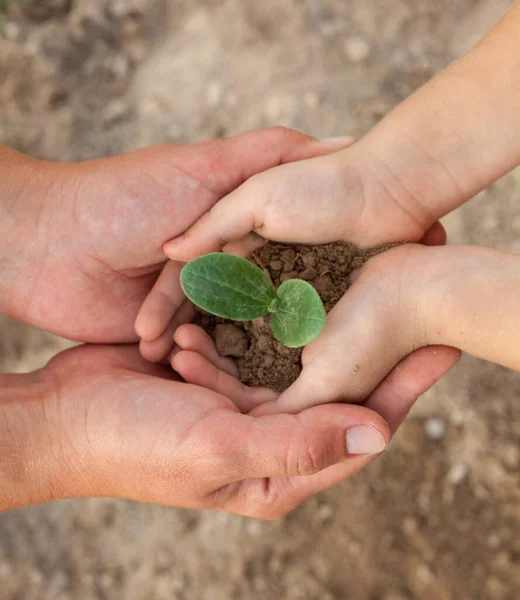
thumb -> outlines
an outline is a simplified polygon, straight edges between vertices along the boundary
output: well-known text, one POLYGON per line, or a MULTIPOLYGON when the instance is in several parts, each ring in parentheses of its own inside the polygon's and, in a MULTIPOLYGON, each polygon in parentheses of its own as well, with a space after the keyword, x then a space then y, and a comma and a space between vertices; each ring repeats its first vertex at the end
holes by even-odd
POLYGON ((390 438, 389 428, 385 421, 376 413, 364 407, 352 405, 325 405, 308 409, 297 415, 278 414, 255 418, 238 414, 233 415, 233 419, 242 421, 236 424, 232 431, 239 432, 234 439, 234 456, 228 457, 233 467, 233 474, 222 487, 210 494, 211 507, 253 517, 269 519, 282 517, 310 496, 328 488, 358 471, 386 448, 390 438))
POLYGON ((277 414, 260 417, 254 417, 236 414, 233 418, 242 420, 249 419, 247 435, 240 435, 242 449, 237 449, 241 455, 241 462, 243 469, 236 473, 234 480, 270 477, 288 477, 312 475, 344 460, 352 455, 377 455, 386 448, 390 438, 390 432, 387 423, 376 413, 362 406, 352 405, 331 404, 310 408, 297 415, 277 414))

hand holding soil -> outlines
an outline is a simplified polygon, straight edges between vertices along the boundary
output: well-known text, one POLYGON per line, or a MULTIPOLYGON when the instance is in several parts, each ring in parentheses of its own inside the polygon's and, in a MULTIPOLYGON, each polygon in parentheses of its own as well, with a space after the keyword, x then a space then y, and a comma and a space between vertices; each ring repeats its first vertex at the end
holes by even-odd
MULTIPOLYGON (((417 397, 447 372, 458 358, 457 352, 440 353, 433 365, 425 352, 404 363, 400 372, 371 396, 373 408, 338 404, 313 408, 298 415, 256 415, 252 412, 263 404, 275 401, 278 395, 267 388, 248 389, 234 378, 234 365, 218 356, 210 339, 195 326, 176 327, 190 316, 189 312, 172 323, 182 352, 173 360, 187 374, 183 383, 169 370, 140 358, 137 346, 84 346, 60 354, 43 370, 26 375, 1 376, 2 416, 0 436, 7 460, 1 464, 0 508, 7 509, 72 496, 110 496, 196 508, 211 508, 267 518, 281 517, 307 498, 358 471, 385 448, 391 435, 417 397), (197 386, 186 383, 194 366, 205 379, 197 386), (395 396, 402 398, 402 404, 389 402, 395 396)), ((263 150, 273 162, 331 151, 338 143, 321 143, 291 131, 260 131, 236 139, 185 148, 154 148, 118 158, 77 165, 53 165, 38 162, 6 149, 0 149, 7 178, 1 205, 2 249, 0 303, 3 311, 81 341, 128 342, 137 338, 130 330, 139 303, 158 276, 163 240, 182 224, 194 219, 229 188, 237 185, 236 160, 243 160, 242 175, 251 167, 246 149, 263 150), (192 200, 184 210, 172 200, 168 180, 175 175, 177 196, 192 200), (153 198, 143 192, 156 182, 153 198), (170 162, 183 159, 182 168, 170 162), (234 172, 224 171, 228 160, 234 172), (199 174, 208 176, 201 184, 199 174), (106 203, 106 194, 115 198, 106 203)), ((169 289, 165 308, 178 307, 184 300, 179 288, 169 289)), ((145 333, 154 322, 145 320, 139 325, 145 333)))
MULTIPOLYGON (((166 240, 186 229, 218 200, 256 172, 284 162, 329 153, 338 147, 337 143, 325 143, 296 132, 275 128, 245 134, 231 139, 206 142, 185 147, 172 145, 150 148, 113 158, 74 164, 37 161, 12 150, 0 147, 0 159, 5 172, 0 224, 3 288, 0 292, 0 308, 4 313, 70 339, 104 343, 126 343, 157 336, 156 322, 164 317, 164 307, 156 306, 152 318, 138 322, 138 336, 134 327, 137 313, 166 262, 162 247, 166 240)), ((193 313, 179 287, 177 266, 168 265, 166 272, 175 274, 174 285, 168 289, 168 311, 176 312, 176 324, 191 320, 193 313)), ((144 356, 155 359, 162 357, 146 355, 147 345, 143 343, 144 356)))
POLYGON ((182 507, 214 509, 270 519, 284 515, 310 496, 359 470, 371 460, 371 456, 352 456, 356 454, 376 454, 384 449, 390 435, 386 422, 375 412, 364 407, 335 405, 308 410, 297 419, 289 415, 255 417, 244 415, 231 399, 206 389, 178 382, 170 370, 145 361, 135 346, 85 346, 66 351, 54 358, 44 370, 27 376, 13 375, 0 376, 3 406, 0 435, 5 458, 0 469, 0 511, 62 498, 94 496, 111 496, 182 507))
MULTIPOLYGON (((429 245, 444 244, 444 232, 436 221, 520 163, 520 150, 518 57, 510 54, 510 46, 517 43, 520 23, 519 3, 477 47, 393 111, 361 141, 334 154, 284 166, 256 175, 213 207, 189 231, 165 244, 164 251, 171 259, 185 261, 218 249, 243 254, 262 245, 262 239, 288 243, 322 244, 333 242, 352 242, 361 247, 407 241, 421 241, 429 245)), ((357 282, 331 311, 324 332, 302 352, 302 372, 289 388, 276 380, 275 387, 284 392, 277 403, 281 410, 298 411, 311 405, 338 400, 361 402, 410 352, 433 343, 446 344, 515 368, 519 367, 514 307, 518 292, 518 262, 515 258, 475 249, 422 249, 407 246, 371 260, 357 282), (495 307, 486 292, 477 293, 490 279, 499 298, 501 320, 494 317, 495 307), (469 325, 464 311, 471 312, 473 329, 469 325), (388 271, 376 266, 386 264, 388 271), (377 271, 379 278, 368 275, 377 271)), ((292 271, 283 275, 290 279, 298 274, 292 271)), ((337 257, 342 256, 341 246, 336 246, 337 257)), ((269 383, 252 377, 252 383, 269 383)), ((328 273, 339 267, 330 263, 328 273)))
MULTIPOLYGON (((301 376, 280 396, 266 388, 247 388, 235 378, 235 366, 217 354, 212 340, 190 321, 193 314, 179 287, 180 263, 165 262, 165 255, 180 261, 222 248, 242 255, 259 248, 262 238, 300 244, 335 243, 328 257, 345 255, 345 241, 365 248, 384 243, 418 241, 433 245, 445 242, 438 220, 520 161, 518 56, 510 49, 518 40, 520 4, 476 49, 396 109, 353 148, 351 137, 324 143, 287 130, 265 131, 189 147, 158 147, 119 157, 75 165, 43 163, 0 148, 5 177, 0 209, 1 259, 0 308, 10 315, 79 341, 105 343, 140 342, 141 358, 136 346, 85 346, 60 355, 46 369, 25 376, 2 376, 0 440, 7 459, 0 467, 0 507, 8 508, 74 495, 107 495, 200 508, 205 507, 270 518, 285 514, 304 499, 354 473, 381 452, 415 400, 455 364, 460 354, 452 345, 515 368, 520 367, 516 306, 520 288, 519 259, 483 249, 437 248, 403 245, 371 259, 331 311, 323 334, 304 350, 301 376), (171 371, 142 359, 162 361, 171 353, 173 333, 178 347, 173 351, 172 364, 185 381, 178 381, 171 371), (366 404, 327 404, 339 400, 366 404)), ((364 261, 345 260, 335 273, 321 270, 319 251, 265 246, 255 257, 261 262, 263 252, 285 254, 282 261, 268 260, 277 284, 300 271, 323 292, 332 290, 328 308, 339 299, 333 281, 340 270, 345 275, 364 261)))
MULTIPOLYGON (((2 375, 0 393, 3 407, 0 434, 4 459, 0 466, 0 510, 74 496, 110 496, 196 508, 211 508, 267 518, 282 516, 310 496, 359 470, 387 446, 391 428, 377 412, 366 407, 339 405, 318 407, 298 415, 255 416, 242 414, 278 396, 268 389, 248 390, 234 378, 227 390, 213 390, 179 381, 171 371, 140 358, 137 346, 89 346, 63 352, 42 370, 26 375, 2 375)), ((268 130, 186 148, 158 147, 120 157, 76 165, 44 164, 3 147, 0 152, 5 175, 0 207, 1 251, 0 306, 2 311, 74 339, 109 343, 137 341, 132 325, 138 308, 165 263, 161 248, 167 238, 185 228, 219 198, 260 167, 336 150, 338 142, 321 142, 287 130, 268 130)), ((374 402, 395 425, 404 414, 387 406, 389 395, 403 393, 408 406, 452 365, 441 359, 426 375, 412 364, 390 386, 374 395, 374 402), (410 379, 416 384, 408 391, 410 379)), ((202 372, 219 377, 221 370, 233 373, 233 366, 218 355, 196 327, 192 340, 195 361, 203 359, 202 372)), ((172 312, 171 330, 190 318, 191 305, 173 315, 184 300, 179 287, 168 290, 163 308, 172 312)), ((140 335, 150 333, 165 314, 159 310, 152 319, 139 321, 140 335)), ((179 266, 169 262, 164 272, 170 276, 179 266)), ((190 353, 178 355, 181 363, 190 353)))

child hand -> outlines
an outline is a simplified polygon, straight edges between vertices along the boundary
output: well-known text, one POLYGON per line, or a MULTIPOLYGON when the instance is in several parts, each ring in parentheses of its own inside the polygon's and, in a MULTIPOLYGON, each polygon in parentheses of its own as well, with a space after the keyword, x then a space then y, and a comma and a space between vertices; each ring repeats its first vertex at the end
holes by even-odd
POLYGON ((520 53, 511 50, 518 49, 520 35, 520 2, 517 2, 500 23, 462 59, 457 61, 389 113, 354 147, 329 156, 275 168, 255 176, 216 205, 181 237, 165 243, 165 252, 171 259, 188 260, 205 253, 221 249, 228 242, 255 242, 248 234, 252 232, 275 241, 319 244, 343 240, 364 247, 398 241, 418 241, 433 224, 520 163, 519 77, 520 53))
MULTIPOLYGON (((302 356, 302 371, 297 381, 274 401, 258 408, 262 414, 279 411, 297 413, 313 405, 339 401, 363 403, 400 361, 415 350, 428 343, 424 325, 423 280, 424 274, 429 272, 428 264, 432 258, 425 248, 414 244, 393 249, 372 259, 361 271, 353 285, 328 315, 325 329, 316 340, 304 348, 302 356)), ((180 350, 173 359, 172 366, 187 381, 210 389, 236 399, 242 397, 242 406, 251 410, 255 408, 251 390, 234 379, 229 368, 218 355, 209 336, 193 325, 183 325, 177 330, 175 338, 180 350), (212 368, 205 364, 204 359, 213 364, 212 368), (199 357, 191 356, 194 351, 199 357)), ((443 367, 458 354, 451 349, 438 348, 431 351, 446 353, 446 361, 439 360, 443 367)), ((430 383, 427 362, 423 367, 426 382, 430 383)))
POLYGON ((196 382, 200 386, 214 391, 230 399, 243 413, 249 413, 259 405, 276 401, 279 393, 264 387, 250 387, 243 384, 237 379, 238 373, 237 367, 232 360, 219 356, 212 338, 201 328, 192 324, 183 324, 176 330, 174 335, 175 349, 172 356, 171 365, 187 382, 196 382))
POLYGON ((245 255, 260 245, 264 239, 280 242, 318 244, 337 242, 351 242, 361 247, 371 247, 384 243, 421 240, 436 219, 416 201, 408 189, 398 184, 385 166, 379 163, 362 144, 358 143, 353 147, 329 155, 277 167, 254 176, 215 205, 182 235, 166 243, 163 251, 173 260, 187 261, 207 253, 222 250, 245 255))
POLYGON ((432 365, 424 364, 426 371, 439 361, 439 351, 449 357, 454 348, 515 369, 520 369, 520 322, 518 318, 518 299, 520 292, 520 257, 481 247, 441 247, 429 248, 418 245, 405 245, 372 258, 359 273, 350 289, 328 315, 326 327, 318 339, 304 349, 302 358, 303 368, 300 378, 277 400, 274 411, 297 412, 308 406, 340 399, 352 402, 363 402, 373 390, 401 361, 420 348, 430 347, 432 365))
MULTIPOLYGON (((355 148, 275 168, 253 177, 217 204, 180 238, 165 245, 164 252, 176 261, 166 266, 157 283, 143 304, 137 320, 138 325, 154 320, 153 335, 147 335, 140 344, 144 358, 155 361, 164 358, 171 349, 172 336, 177 326, 186 321, 190 305, 181 305, 184 298, 180 292, 178 274, 183 263, 201 254, 222 249, 244 257, 262 245, 264 238, 279 241, 317 244, 341 240, 353 241, 362 246, 405 239, 419 239, 425 243, 440 244, 445 243, 445 231, 438 222, 428 229, 430 222, 424 215, 415 217, 389 194, 388 190, 375 176, 375 171, 355 148)), ((344 138, 342 142, 344 148, 354 143, 354 138, 344 138)))
MULTIPOLYGON (((136 330, 141 338, 140 349, 144 358, 154 362, 163 360, 171 351, 173 347, 173 333, 179 325, 190 321, 193 317, 193 306, 184 296, 179 281, 179 274, 184 262, 171 261, 166 264, 152 289, 147 296, 140 309, 136 319, 136 330)), ((302 136, 306 141, 306 146, 296 150, 291 154, 290 159, 305 159, 311 156, 316 157, 334 152, 352 145, 356 140, 351 137, 320 141, 302 136)), ((255 238, 244 240, 239 246, 232 246, 224 249, 245 256, 258 246, 255 238)), ((196 206, 190 206, 185 209, 191 214, 196 210, 196 206)), ((240 164, 235 160, 238 170, 236 176, 240 175, 240 164)), ((201 215, 207 208, 202 207, 197 216, 201 215)), ((178 209, 182 212, 182 206, 178 209)))
MULTIPOLYGON (((279 394, 265 388, 251 388, 240 383, 236 378, 236 369, 232 362, 218 356, 213 340, 200 328, 194 325, 189 324, 180 326, 175 335, 176 349, 172 362, 172 366, 186 382, 203 387, 220 394, 224 394, 229 398, 244 412, 257 416, 280 412, 280 405, 277 401, 279 394)), ((450 370, 460 357, 460 352, 452 348, 441 346, 420 349, 404 359, 376 388, 365 402, 365 406, 376 412, 388 422, 391 432, 395 432, 415 401, 450 370)), ((341 395, 335 400, 344 398, 341 395)))
POLYGON ((274 403, 258 408, 263 414, 268 411, 298 412, 311 406, 340 400, 363 403, 380 384, 387 387, 399 376, 403 389, 396 394, 395 402, 400 403, 400 396, 427 389, 419 376, 432 384, 438 369, 447 368, 455 362, 459 353, 456 349, 520 370, 520 322, 518 318, 518 298, 520 294, 520 257, 481 247, 427 247, 411 244, 392 249, 371 259, 356 276, 353 285, 329 314, 323 333, 303 350, 301 376, 274 403), (402 376, 402 369, 417 351, 430 357, 421 364, 422 373, 413 373, 406 381, 402 376))

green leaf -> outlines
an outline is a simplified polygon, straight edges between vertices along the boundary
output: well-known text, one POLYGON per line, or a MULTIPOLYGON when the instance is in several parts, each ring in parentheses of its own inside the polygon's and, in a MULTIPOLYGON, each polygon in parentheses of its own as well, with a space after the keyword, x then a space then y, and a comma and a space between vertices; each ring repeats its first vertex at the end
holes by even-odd
POLYGON ((230 254, 220 253, 212 253, 193 260, 186 264, 181 272, 180 279, 181 285, 187 297, 195 304, 208 312, 221 317, 236 320, 251 320, 267 314, 269 307, 276 296, 273 285, 269 277, 258 267, 249 261, 230 254))
POLYGON ((314 340, 320 333, 325 325, 326 317, 326 312, 320 297, 314 288, 306 281, 295 279, 284 282, 277 291, 278 304, 275 312, 271 317, 271 325, 275 338, 286 346, 293 348, 304 346, 314 340))

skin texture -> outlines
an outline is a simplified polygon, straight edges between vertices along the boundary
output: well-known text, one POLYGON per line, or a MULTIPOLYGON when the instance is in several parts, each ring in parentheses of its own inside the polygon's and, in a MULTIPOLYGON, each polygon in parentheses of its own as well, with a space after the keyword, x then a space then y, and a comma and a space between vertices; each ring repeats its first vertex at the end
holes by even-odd
MULTIPOLYGON (((326 327, 318 339, 305 347, 302 357, 302 373, 296 382, 277 398, 254 408, 254 396, 263 393, 260 389, 251 389, 249 406, 255 415, 264 415, 277 412, 296 413, 314 406, 339 400, 374 407, 373 400, 365 401, 382 379, 388 386, 403 368, 403 359, 420 361, 421 353, 428 353, 432 360, 448 360, 454 348, 520 371, 520 327, 518 317, 518 298, 520 294, 520 256, 478 247, 444 247, 428 248, 422 245, 408 244, 393 249, 370 260, 356 275, 353 285, 328 315, 326 327), (356 340, 349 348, 345 354, 345 340, 356 340)), ((247 397, 239 383, 218 364, 210 370, 201 358, 214 352, 211 340, 193 325, 183 325, 176 333, 175 340, 180 349, 173 358, 172 366, 187 381, 218 391, 247 397)), ((421 368, 428 368, 425 360, 421 368)))
MULTIPOLYGON (((275 241, 317 244, 339 241, 352 242, 362 247, 399 241, 414 241, 436 246, 443 233, 436 221, 520 163, 520 53, 511 50, 520 47, 520 2, 506 16, 479 45, 396 108, 357 144, 334 154, 276 168, 255 176, 214 206, 183 234, 165 244, 164 251, 171 259, 186 261, 211 251, 250 246, 255 236, 275 241)), ((280 410, 295 411, 337 398, 362 403, 373 388, 408 354, 427 344, 447 344, 518 369, 518 349, 513 339, 503 334, 503 321, 489 312, 495 309, 515 333, 511 292, 517 279, 513 258, 502 255, 503 263, 495 261, 496 272, 489 268, 490 256, 475 249, 424 250, 425 256, 417 249, 395 250, 369 262, 359 279, 329 315, 326 329, 303 353, 303 370, 299 380, 276 401, 280 410), (494 302, 479 290, 491 280, 494 302), (422 269, 430 268, 439 275, 426 283, 422 269), (429 285, 438 290, 439 281, 444 281, 444 294, 430 295, 429 285), (345 340, 355 340, 355 346, 345 357, 345 340), (416 273, 416 281, 408 281, 407 268, 416 273), (479 294, 489 305, 478 304, 479 294)), ((176 356, 172 365, 182 373, 185 368, 176 356)))
POLYGON ((520 291, 520 257, 480 247, 448 247, 428 248, 417 245, 406 245, 394 249, 371 260, 359 274, 349 291, 332 310, 322 335, 304 349, 302 376, 275 402, 276 410, 295 412, 322 402, 341 397, 350 402, 362 402, 378 382, 407 356, 421 348, 437 345, 449 346, 520 371, 520 327, 518 323, 518 299, 520 291), (346 356, 344 350, 345 339, 356 339, 346 356))
MULTIPOLYGON (((248 390, 232 378, 233 385, 219 391, 182 382, 170 369, 146 362, 135 345, 77 347, 58 356, 44 370, 27 375, 0 375, 0 509, 7 509, 73 496, 110 496, 196 508, 210 508, 266 518, 280 517, 313 494, 353 474, 384 449, 391 435, 390 427, 378 413, 365 407, 336 405, 319 407, 299 414, 255 415, 260 406, 276 401, 277 395, 266 389, 248 390)), ((259 168, 333 151, 352 143, 352 138, 323 143, 291 131, 277 129, 184 148, 160 147, 112 159, 77 165, 44 164, 0 147, 4 181, 0 210, 1 247, 0 308, 13 316, 75 339, 125 342, 139 339, 132 326, 141 301, 155 282, 168 300, 156 308, 178 306, 184 301, 177 286, 169 289, 157 277, 164 264, 162 245, 173 232, 190 224, 212 203, 259 168)), ((404 362, 402 370, 370 399, 392 424, 393 432, 413 402, 458 360, 458 353, 445 348, 434 361, 426 354, 404 362)), ((204 336, 195 345, 194 360, 203 360, 200 374, 235 374, 233 364, 220 358, 204 336)), ((157 328, 157 318, 137 324, 142 336, 157 328)), ((172 329, 190 316, 188 306, 184 315, 167 324, 168 348, 172 329)), ((178 273, 179 266, 169 262, 164 277, 178 273)), ((191 354, 178 351, 179 364, 191 354)))
POLYGON ((520 163, 520 121, 517 116, 520 103, 520 52, 511 51, 520 48, 520 1, 479 45, 401 104, 355 145, 334 154, 276 168, 253 177, 213 207, 186 232, 165 245, 165 252, 171 259, 186 261, 208 252, 220 250, 227 242, 238 244, 252 232, 268 240, 316 244, 339 241, 352 242, 362 247, 401 241, 419 241, 434 223, 520 163))
MULTIPOLYGON (((176 381, 169 369, 146 362, 140 355, 137 346, 82 346, 60 354, 42 371, 28 375, 9 375, 0 377, 0 446, 3 450, 0 465, 0 509, 9 509, 55 499, 84 496, 111 496, 184 507, 221 510, 268 519, 281 517, 312 495, 335 484, 362 469, 374 456, 349 454, 348 432, 360 425, 380 434, 380 440, 386 444, 418 396, 439 378, 458 360, 458 353, 447 348, 441 360, 431 361, 428 352, 409 358, 388 382, 384 382, 371 396, 367 405, 383 412, 390 426, 375 411, 363 406, 337 404, 315 407, 297 415, 283 414, 256 416, 242 412, 232 400, 235 391, 225 390, 229 397, 209 389, 176 381)), ((248 395, 249 410, 268 398, 248 395)), ((216 356, 204 352, 208 368, 220 367, 211 362, 216 356)), ((237 398, 244 399, 240 389, 237 398)))
MULTIPOLYGON (((360 424, 379 431, 387 443, 391 431, 370 408, 380 411, 394 431, 417 397, 457 362, 460 352, 446 346, 414 349, 427 343, 454 343, 458 333, 463 348, 516 367, 518 332, 510 322, 518 293, 517 266, 511 261, 443 255, 444 249, 401 247, 385 255, 386 265, 377 257, 362 271, 352 289, 331 314, 330 325, 306 352, 300 385, 314 370, 313 389, 291 389, 275 400, 264 390, 243 391, 204 341, 197 340, 198 330, 190 330, 192 352, 181 341, 172 362, 187 382, 203 375, 202 387, 171 381, 168 370, 144 362, 134 347, 88 347, 72 350, 55 359, 44 372, 2 381, 0 444, 4 451, 0 469, 2 508, 9 508, 56 498, 85 495, 109 495, 182 506, 219 509, 267 518, 280 517, 309 496, 345 478, 369 462, 373 456, 348 457, 348 432, 360 424), (366 341, 358 358, 349 355, 348 369, 339 359, 339 331, 366 341), (491 281, 497 289, 492 302, 481 303, 476 292, 491 281), (482 331, 460 317, 467 302, 482 331), (366 406, 335 404, 307 407, 338 399, 364 402, 366 406), (424 295, 430 284, 436 291, 433 302, 424 295), (500 318, 485 322, 499 305, 500 318), (414 271, 423 275, 410 282, 409 273, 414 271), (217 392, 225 385, 227 397, 217 392)), ((338 148, 302 139, 303 151, 293 151, 293 133, 285 153, 272 139, 265 146, 252 140, 239 150, 230 142, 193 149, 161 148, 85 165, 41 165, 2 150, 9 165, 0 231, 3 241, 1 307, 10 314, 77 340, 135 342, 133 324, 140 306, 164 267, 164 254, 181 262, 210 249, 250 250, 262 237, 290 241, 287 231, 299 230, 298 242, 314 243, 344 239, 366 246, 388 241, 436 238, 434 222, 520 161, 518 106, 520 88, 518 43, 520 8, 518 4, 478 48, 408 100, 355 147, 290 169, 283 167, 252 179, 221 203, 176 243, 167 243, 248 178, 281 163, 329 154, 338 148), (326 222, 339 225, 327 240, 326 222), (306 215, 313 214, 313 226, 305 230, 306 215), (226 213, 236 229, 228 232, 226 213)), ((142 353, 157 358, 168 353, 172 319, 181 324, 182 299, 175 293, 159 306, 156 322, 144 309, 137 322, 137 333, 147 344, 165 338, 161 352, 142 346, 142 353)), ((164 292, 179 266, 171 266, 146 303, 153 308, 153 296, 164 292)))
MULTIPOLYGON (((134 325, 139 308, 159 276, 166 260, 162 247, 165 241, 183 231, 216 202, 255 173, 283 163, 332 152, 344 146, 346 142, 323 142, 281 127, 244 134, 234 138, 205 142, 191 146, 160 146, 113 158, 77 164, 42 163, 5 148, 0 148, 0 159, 6 167, 6 186, 0 202, 0 234, 6 242, 0 250, 0 309, 11 316, 71 339, 90 342, 125 343, 158 338, 169 327, 169 338, 175 326, 192 318, 191 306, 186 304, 178 283, 179 265, 169 265, 168 269, 178 284, 165 291, 158 282, 157 291, 168 295, 168 309, 153 317, 155 304, 150 305, 152 316, 138 320, 136 333, 134 325)), ((143 343, 143 351, 147 358, 160 359, 161 350, 152 357, 143 343)))

